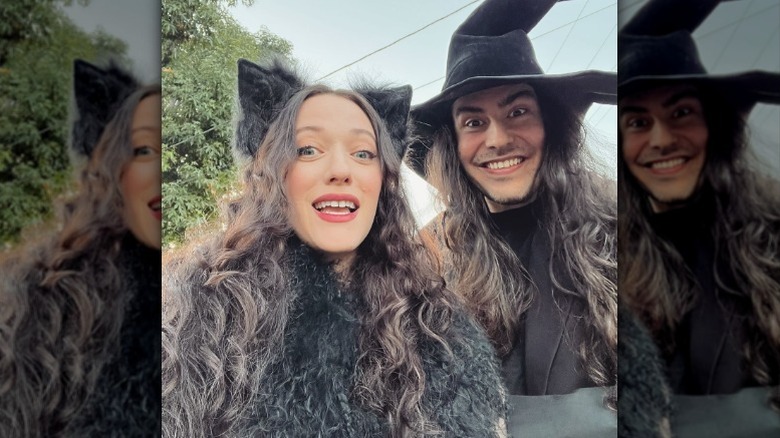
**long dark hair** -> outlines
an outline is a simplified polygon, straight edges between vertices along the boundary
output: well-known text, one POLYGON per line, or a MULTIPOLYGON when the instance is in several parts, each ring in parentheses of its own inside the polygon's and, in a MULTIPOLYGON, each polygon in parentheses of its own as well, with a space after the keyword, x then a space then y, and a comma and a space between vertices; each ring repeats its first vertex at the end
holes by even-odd
MULTIPOLYGON (((709 133, 706 158, 700 190, 714 193, 714 239, 716 243, 715 280, 718 289, 749 299, 752 317, 744 318, 749 339, 742 348, 752 375, 762 385, 780 385, 780 287, 780 198, 772 194, 771 181, 759 180, 748 164, 745 115, 737 101, 712 89, 700 87, 700 96, 709 133), (726 284, 724 274, 733 278, 737 285, 726 284)), ((648 327, 664 353, 669 354, 674 347, 674 333, 684 316, 695 304, 699 291, 692 272, 686 270, 681 276, 679 267, 686 264, 675 247, 655 233, 648 220, 652 213, 647 194, 632 175, 621 157, 619 168, 619 202, 620 282, 621 298, 629 309, 637 314, 648 327)), ((772 405, 780 410, 780 386, 773 390, 772 405)))
POLYGON ((123 202, 120 182, 123 169, 133 158, 131 130, 134 111, 143 98, 160 92, 159 86, 140 87, 126 99, 108 124, 79 176, 80 187, 74 198, 65 203, 61 230, 40 241, 13 251, 3 263, 0 286, 0 432, 10 430, 12 436, 56 436, 66 432, 87 402, 99 392, 112 389, 95 387, 97 380, 115 353, 123 318, 132 292, 117 265, 122 238, 128 231, 122 219, 123 202))
POLYGON ((413 239, 416 227, 399 189, 400 161, 381 119, 361 95, 348 91, 334 91, 322 86, 309 86, 292 97, 269 128, 268 133, 253 160, 244 168, 244 194, 228 208, 227 229, 198 249, 193 261, 175 260, 166 269, 164 284, 163 354, 163 435, 174 437, 222 436, 235 434, 264 379, 268 367, 279 354, 294 293, 290 286, 291 274, 285 263, 290 251, 289 240, 293 233, 288 223, 288 201, 284 183, 286 173, 296 158, 294 127, 299 109, 307 97, 330 92, 355 102, 369 117, 376 133, 383 178, 375 222, 359 249, 353 265, 344 273, 345 278, 362 285, 368 310, 361 318, 358 364, 353 399, 364 407, 389 420, 394 437, 438 429, 421 404, 426 379, 416 342, 425 337, 447 346, 441 335, 447 330, 456 298, 446 290, 423 246, 413 239))
MULTIPOLYGON (((553 248, 549 271, 554 286, 558 291, 578 297, 588 303, 584 317, 586 337, 578 352, 590 378, 599 385, 614 385, 616 380, 617 312, 616 210, 614 201, 589 170, 584 147, 584 130, 580 115, 543 87, 535 87, 545 129, 545 142, 542 161, 535 180, 536 196, 544 205, 544 226, 553 248), (569 284, 579 285, 572 289, 569 284)), ((446 248, 447 278, 452 289, 463 296, 474 314, 486 329, 499 355, 504 356, 512 349, 519 322, 536 291, 528 274, 513 251, 492 226, 484 196, 468 177, 460 162, 451 121, 437 131, 426 167, 430 181, 438 189, 446 207, 444 215, 442 235, 446 248)), ((611 407, 615 406, 614 393, 606 400, 611 407)))

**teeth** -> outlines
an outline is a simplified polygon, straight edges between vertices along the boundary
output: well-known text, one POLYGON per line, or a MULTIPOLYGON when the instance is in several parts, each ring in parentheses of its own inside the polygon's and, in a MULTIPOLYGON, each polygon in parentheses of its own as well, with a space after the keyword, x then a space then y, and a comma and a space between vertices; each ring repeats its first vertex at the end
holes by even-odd
POLYGON ((685 162, 685 158, 677 158, 669 160, 651 163, 651 169, 666 169, 674 167, 679 165, 685 162))
POLYGON ((501 169, 516 165, 520 163, 523 160, 519 158, 514 158, 502 161, 494 162, 489 162, 487 165, 488 168, 494 170, 501 169))
POLYGON ((350 201, 340 200, 342 201, 325 201, 319 202, 314 204, 314 206, 317 210, 321 210, 328 207, 335 208, 347 208, 351 210, 355 210, 356 208, 355 204, 350 201))

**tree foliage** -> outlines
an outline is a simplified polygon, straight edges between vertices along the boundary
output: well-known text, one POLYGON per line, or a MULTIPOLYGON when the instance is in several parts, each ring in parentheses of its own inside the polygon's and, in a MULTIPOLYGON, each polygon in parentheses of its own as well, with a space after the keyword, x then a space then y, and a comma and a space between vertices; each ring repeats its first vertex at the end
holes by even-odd
POLYGON ((18 3, 30 7, 26 15, 17 9, 22 7, 13 2, 2 2, 0 13, 11 18, 7 21, 0 20, 0 32, 3 36, 3 59, 0 63, 0 244, 7 244, 16 240, 23 228, 45 220, 53 214, 53 201, 73 180, 67 143, 68 127, 68 113, 71 92, 73 60, 77 58, 92 60, 103 58, 109 53, 125 63, 126 43, 100 31, 89 34, 76 27, 59 8, 59 4, 68 2, 26 0, 18 3), (18 22, 26 19, 36 20, 27 24, 28 30, 20 31, 18 22))
POLYGON ((237 63, 238 58, 257 59, 273 53, 289 56, 292 49, 290 43, 262 29, 255 33, 248 32, 230 16, 225 7, 237 3, 205 0, 165 0, 163 4, 162 32, 163 138, 163 243, 167 245, 183 240, 185 230, 216 217, 219 200, 235 186, 236 172, 230 145, 233 133, 232 114, 235 99, 237 63))

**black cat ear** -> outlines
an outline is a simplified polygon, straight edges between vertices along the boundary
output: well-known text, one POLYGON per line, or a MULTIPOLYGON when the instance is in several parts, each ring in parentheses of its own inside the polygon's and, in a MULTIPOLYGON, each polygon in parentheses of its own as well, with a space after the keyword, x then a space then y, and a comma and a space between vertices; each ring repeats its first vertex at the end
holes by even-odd
POLYGON ((112 63, 105 70, 77 58, 74 62, 74 81, 73 86, 77 117, 73 124, 71 131, 71 146, 75 152, 88 157, 92 152, 106 126, 114 116, 125 99, 138 87, 138 83, 131 75, 112 63))
POLYGON ((383 120, 391 137, 395 149, 399 156, 403 155, 406 146, 408 129, 409 115, 412 93, 412 89, 410 85, 393 88, 356 88, 356 92, 360 93, 372 106, 383 120))
POLYGON ((283 61, 276 59, 268 66, 262 66, 241 58, 238 62, 238 97, 239 111, 233 148, 243 157, 253 157, 268 131, 269 126, 293 95, 305 87, 304 81, 290 68, 283 61))

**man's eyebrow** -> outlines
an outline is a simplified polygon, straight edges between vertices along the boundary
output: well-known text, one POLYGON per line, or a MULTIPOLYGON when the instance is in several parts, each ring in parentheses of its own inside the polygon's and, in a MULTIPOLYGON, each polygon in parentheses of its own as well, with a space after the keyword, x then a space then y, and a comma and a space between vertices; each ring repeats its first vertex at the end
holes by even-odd
POLYGON ((626 113, 648 113, 647 109, 639 106, 633 106, 627 105, 629 106, 620 106, 619 111, 619 116, 621 116, 626 113))
POLYGON ((535 93, 530 89, 522 89, 507 96, 498 103, 499 107, 505 107, 509 105, 519 98, 522 97, 536 98, 535 93))
POLYGON ((483 113, 484 111, 482 108, 473 106, 459 106, 455 108, 455 112, 454 116, 456 117, 460 114, 465 112, 472 113, 483 113))
POLYGON ((681 100, 685 98, 694 98, 698 99, 700 94, 694 89, 686 89, 674 94, 665 100, 662 104, 662 106, 667 107, 671 106, 681 100))

